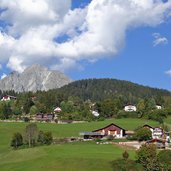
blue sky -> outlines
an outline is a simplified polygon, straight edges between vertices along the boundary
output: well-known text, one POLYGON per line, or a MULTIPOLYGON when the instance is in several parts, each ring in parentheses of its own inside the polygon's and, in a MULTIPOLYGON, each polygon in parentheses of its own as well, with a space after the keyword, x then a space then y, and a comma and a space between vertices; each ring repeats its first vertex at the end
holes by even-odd
POLYGON ((171 41, 171 23, 166 23, 154 28, 149 28, 145 27, 137 29, 133 31, 129 31, 127 35, 126 40, 125 46, 119 54, 115 58, 111 58, 103 59, 91 64, 84 64, 85 67, 83 71, 77 71, 79 72, 72 71, 67 74, 70 74, 72 78, 76 79, 89 78, 114 78, 122 80, 126 80, 134 82, 140 84, 160 88, 171 90, 171 76, 170 76, 164 72, 170 70, 171 66, 171 43, 165 44, 161 44, 155 47, 154 48, 153 43, 154 39, 152 35, 154 32, 158 32, 167 37, 168 41, 171 41))
POLYGON ((58 0, 53 4, 51 0, 42 0, 43 4, 31 4, 33 8, 29 8, 28 1, 13 0, 20 4, 17 6, 13 5, 9 0, 0 0, 0 8, 8 10, 0 14, 0 26, 1 30, 0 39, 0 63, 1 67, 0 72, 0 76, 7 74, 13 70, 21 72, 28 66, 37 63, 44 65, 52 69, 57 69, 64 72, 75 80, 89 78, 114 78, 122 80, 126 80, 145 85, 171 90, 171 27, 171 1, 159 1, 157 5, 155 1, 139 0, 132 0, 128 2, 127 0, 116 1, 104 0, 65 0, 64 3, 58 0), (25 11, 22 17, 18 13, 18 9, 25 11), (9 28, 3 23, 10 23, 9 28), (132 11, 138 12, 136 17, 132 11), (129 2, 135 3, 133 6, 129 2), (37 7, 41 10, 37 12, 37 7), (50 11, 45 7, 48 6, 50 11))

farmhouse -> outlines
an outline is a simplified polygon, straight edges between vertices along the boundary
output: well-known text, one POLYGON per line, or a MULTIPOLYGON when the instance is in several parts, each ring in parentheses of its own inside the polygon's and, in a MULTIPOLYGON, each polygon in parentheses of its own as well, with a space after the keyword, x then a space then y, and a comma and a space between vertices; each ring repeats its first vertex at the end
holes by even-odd
POLYGON ((112 123, 112 124, 106 126, 102 128, 95 130, 91 132, 81 132, 80 135, 84 137, 84 139, 100 138, 102 138, 106 136, 111 135, 117 138, 123 138, 125 135, 125 129, 122 128, 117 125, 116 125, 112 123))
POLYGON ((132 105, 128 105, 124 107, 124 111, 128 112, 132 112, 137 110, 136 106, 132 105))

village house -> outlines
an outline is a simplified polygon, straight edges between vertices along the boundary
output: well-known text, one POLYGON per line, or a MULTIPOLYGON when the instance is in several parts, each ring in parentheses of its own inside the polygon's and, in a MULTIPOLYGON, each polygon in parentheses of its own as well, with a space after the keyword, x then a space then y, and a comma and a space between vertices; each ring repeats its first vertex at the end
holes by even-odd
POLYGON ((62 111, 60 107, 56 107, 54 110, 55 113, 60 113, 62 111))
POLYGON ((6 95, 7 96, 3 96, 1 100, 2 101, 7 101, 14 100, 18 99, 14 96, 6 95))
POLYGON ((112 135, 114 137, 119 138, 123 138, 125 135, 125 129, 122 128, 117 125, 116 125, 112 123, 112 124, 106 126, 102 128, 95 130, 91 132, 81 132, 80 135, 84 137, 84 139, 100 138, 107 137, 105 136, 112 135))
POLYGON ((156 109, 159 109, 157 110, 162 109, 162 106, 158 105, 156 105, 156 109))
POLYGON ((96 111, 91 111, 93 116, 98 117, 99 117, 100 114, 96 111))
POLYGON ((158 139, 162 138, 164 134, 164 130, 160 127, 152 127, 149 125, 143 125, 143 128, 145 128, 149 129, 152 133, 152 138, 154 139, 158 139))
POLYGON ((153 128, 152 137, 153 139, 157 139, 162 138, 163 134, 164 134, 164 130, 160 127, 155 127, 153 128))
POLYGON ((44 114, 40 113, 36 115, 36 120, 38 121, 42 121, 49 122, 54 120, 54 114, 44 114))
POLYGON ((128 105, 124 107, 124 111, 127 112, 132 112, 137 110, 136 106, 132 105, 128 105))

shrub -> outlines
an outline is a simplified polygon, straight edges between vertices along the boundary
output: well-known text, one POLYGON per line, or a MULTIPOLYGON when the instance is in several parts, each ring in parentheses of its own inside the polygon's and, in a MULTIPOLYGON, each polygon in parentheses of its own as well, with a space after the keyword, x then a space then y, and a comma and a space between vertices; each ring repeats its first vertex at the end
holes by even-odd
POLYGON ((157 153, 156 146, 152 144, 144 144, 144 146, 143 144, 137 152, 137 157, 138 161, 137 159, 138 163, 139 163, 144 167, 146 171, 158 171, 160 167, 159 166, 159 162, 157 158, 157 153))
POLYGON ((51 144, 53 140, 52 133, 51 132, 47 132, 39 131, 38 138, 38 142, 41 144, 47 144, 47 145, 51 144))
POLYGON ((11 141, 11 146, 16 149, 17 147, 18 149, 18 147, 23 145, 23 138, 21 134, 19 133, 14 133, 14 134, 11 141))
POLYGON ((158 153, 158 158, 160 165, 160 166, 162 170, 167 170, 165 171, 169 170, 167 171, 171 170, 171 151, 169 150, 163 150, 158 153))
POLYGON ((135 137, 136 137, 138 141, 143 141, 150 140, 152 138, 152 134, 151 130, 150 130, 146 128, 141 128, 139 129, 138 129, 135 135, 135 137))

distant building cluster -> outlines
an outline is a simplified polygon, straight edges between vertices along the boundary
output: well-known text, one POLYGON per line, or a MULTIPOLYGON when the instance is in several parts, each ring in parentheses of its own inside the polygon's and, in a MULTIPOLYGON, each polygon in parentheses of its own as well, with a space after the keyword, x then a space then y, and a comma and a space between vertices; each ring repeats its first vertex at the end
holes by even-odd
MULTIPOLYGON (((129 131, 124 129, 117 125, 113 123, 106 126, 90 132, 80 132, 80 136, 82 136, 85 140, 88 139, 93 139, 100 138, 100 139, 104 138, 108 136, 111 136, 118 139, 123 138, 134 135, 136 133, 133 131, 129 131)), ((143 125, 141 128, 149 129, 151 131, 152 135, 152 139, 145 142, 146 143, 150 144, 154 144, 159 148, 165 148, 165 146, 166 142, 170 142, 170 133, 165 131, 160 127, 153 127, 149 125, 143 125)))
MULTIPOLYGON (((134 105, 127 105, 124 107, 124 111, 127 112, 136 112, 137 111, 137 107, 134 105)), ((162 106, 158 105, 156 105, 156 109, 160 110, 161 108, 162 110, 162 106)))

